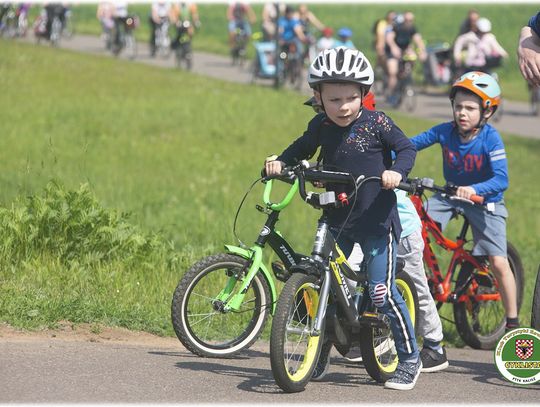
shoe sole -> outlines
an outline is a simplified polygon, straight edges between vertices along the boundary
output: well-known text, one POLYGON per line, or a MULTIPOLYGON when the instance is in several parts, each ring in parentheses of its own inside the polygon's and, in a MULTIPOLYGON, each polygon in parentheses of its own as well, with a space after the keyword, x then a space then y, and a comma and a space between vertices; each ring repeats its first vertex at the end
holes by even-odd
POLYGON ((421 372, 426 373, 431 373, 443 370, 450 366, 448 361, 447 361, 442 364, 435 366, 427 368, 422 368, 421 372))
POLYGON ((345 357, 346 361, 347 360, 351 362, 362 362, 363 360, 362 356, 360 356, 358 357, 351 358, 345 357))

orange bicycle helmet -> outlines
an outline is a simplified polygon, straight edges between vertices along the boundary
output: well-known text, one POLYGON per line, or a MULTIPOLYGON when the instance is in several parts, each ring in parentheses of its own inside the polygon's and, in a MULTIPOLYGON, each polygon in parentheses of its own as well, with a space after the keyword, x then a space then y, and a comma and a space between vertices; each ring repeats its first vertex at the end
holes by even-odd
POLYGON ((490 107, 497 107, 500 103, 501 90, 496 80, 490 75, 486 73, 477 71, 472 71, 466 73, 454 82, 450 95, 452 102, 459 87, 468 90, 481 98, 482 102, 482 106, 484 109, 490 107))

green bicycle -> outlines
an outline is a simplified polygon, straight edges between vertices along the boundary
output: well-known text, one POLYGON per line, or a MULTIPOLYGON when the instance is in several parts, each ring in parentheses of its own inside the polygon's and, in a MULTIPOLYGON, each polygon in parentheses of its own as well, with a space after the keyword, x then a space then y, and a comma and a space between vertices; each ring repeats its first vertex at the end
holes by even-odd
POLYGON ((272 273, 278 280, 285 281, 290 277, 288 271, 292 266, 299 263, 306 256, 296 253, 276 229, 280 212, 288 206, 298 190, 298 180, 294 181, 282 201, 277 203, 272 203, 270 198, 274 181, 261 178, 252 185, 261 180, 266 183, 263 196, 264 207, 257 205, 257 209, 268 216, 253 246, 249 248, 231 245, 225 245, 226 252, 205 257, 191 266, 181 279, 174 292, 171 309, 172 323, 176 334, 181 343, 194 354, 205 357, 231 357, 248 348, 257 340, 265 326, 269 314, 274 312, 277 299, 276 285, 272 273), (263 258, 263 250, 267 243, 272 248, 282 262, 272 262, 272 272, 269 271, 263 258))

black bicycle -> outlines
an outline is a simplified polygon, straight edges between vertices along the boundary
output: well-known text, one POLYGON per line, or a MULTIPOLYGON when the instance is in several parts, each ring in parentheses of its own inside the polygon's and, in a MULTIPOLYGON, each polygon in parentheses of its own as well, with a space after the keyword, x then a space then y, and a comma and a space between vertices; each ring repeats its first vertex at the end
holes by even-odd
MULTIPOLYGON (((302 391, 310 380, 318 360, 323 343, 329 341, 339 348, 346 348, 352 345, 360 345, 365 368, 371 377, 381 383, 392 377, 398 362, 397 353, 388 318, 375 308, 369 295, 367 274, 362 266, 358 273, 351 268, 330 231, 326 211, 331 208, 341 207, 354 200, 356 192, 365 182, 372 181, 380 182, 380 177, 354 178, 351 174, 312 169, 306 163, 285 169, 283 174, 288 177, 292 175, 298 178, 300 196, 312 207, 324 210, 319 220, 312 252, 310 257, 291 267, 290 271, 292 275, 287 281, 279 297, 272 326, 270 344, 271 367, 275 379, 280 388, 289 393, 302 391), (305 181, 355 184, 355 191, 345 198, 342 193, 338 196, 332 191, 321 193, 306 192, 305 181), (352 281, 357 285, 354 290, 348 281, 352 281)), ((402 295, 414 324, 417 307, 417 296, 414 284, 406 273, 401 272, 396 275, 396 285, 402 295)))

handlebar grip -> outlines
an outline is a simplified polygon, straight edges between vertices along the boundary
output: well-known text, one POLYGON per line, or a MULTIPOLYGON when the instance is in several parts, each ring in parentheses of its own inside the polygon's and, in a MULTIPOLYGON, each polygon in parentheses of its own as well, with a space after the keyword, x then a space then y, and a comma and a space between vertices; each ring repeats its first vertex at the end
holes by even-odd
POLYGON ((400 182, 398 186, 397 187, 398 189, 403 190, 407 192, 413 193, 414 192, 414 188, 412 184, 405 182, 400 182))
POLYGON ((477 195, 472 195, 470 198, 470 200, 476 204, 483 204, 484 202, 484 197, 477 195))

